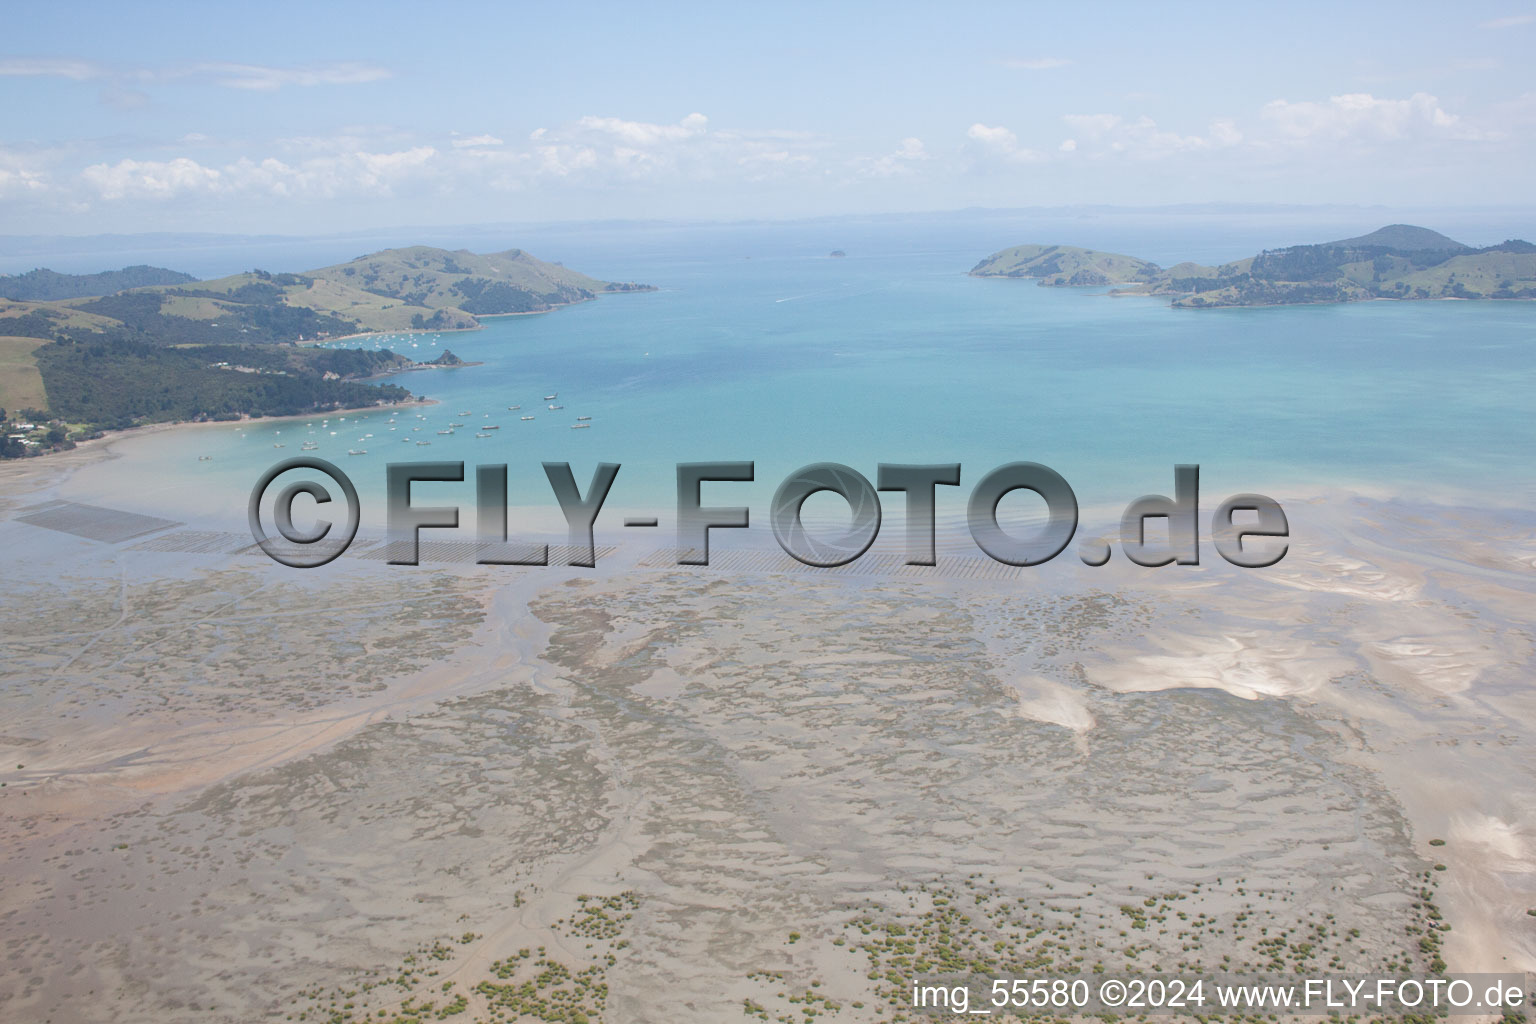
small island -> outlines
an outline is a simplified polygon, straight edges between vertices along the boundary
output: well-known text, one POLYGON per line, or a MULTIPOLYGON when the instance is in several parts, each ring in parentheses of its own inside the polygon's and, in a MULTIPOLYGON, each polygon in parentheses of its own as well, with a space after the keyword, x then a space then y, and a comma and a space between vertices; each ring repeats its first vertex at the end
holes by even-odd
MULTIPOLYGON (((483 365, 477 361, 467 361, 459 357, 450 350, 445 349, 442 354, 431 360, 416 362, 410 365, 399 368, 403 371, 418 371, 440 369, 455 369, 483 365)), ((381 376, 397 371, 385 371, 381 376)))
POLYGON ((1034 278, 1043 287, 1112 287, 1112 294, 1170 295, 1176 308, 1205 308, 1353 302, 1374 299, 1536 299, 1536 245, 1517 239, 1478 249, 1468 246, 1429 229, 1410 225, 1391 225, 1366 235, 1332 242, 1269 250, 1245 259, 1213 267, 1187 262, 1165 269, 1149 260, 1065 245, 1025 245, 1002 250, 980 261, 970 272, 973 277, 1034 278))

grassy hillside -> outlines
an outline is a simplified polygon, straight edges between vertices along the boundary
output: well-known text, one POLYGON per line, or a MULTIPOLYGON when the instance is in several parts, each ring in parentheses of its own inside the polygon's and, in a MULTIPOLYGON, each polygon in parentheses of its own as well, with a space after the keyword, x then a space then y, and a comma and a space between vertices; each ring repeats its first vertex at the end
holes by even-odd
POLYGON ((606 293, 651 290, 649 286, 602 281, 516 250, 484 255, 421 246, 388 250, 312 271, 275 274, 258 270, 204 282, 187 281, 59 300, 0 303, 0 332, 14 336, 65 338, 96 334, 164 344, 223 344, 320 340, 358 333, 472 329, 480 325, 476 316, 547 311, 606 293))
POLYGON ((1437 251, 1471 251, 1469 247, 1433 230, 1413 225, 1393 224, 1382 228, 1363 236, 1333 242, 1328 245, 1360 249, 1377 247, 1406 252, 1437 251))
POLYGON ((1183 262, 1165 270, 1139 259, 1064 246, 1023 246, 999 251, 981 262, 970 272, 977 276, 1036 277, 1043 286, 1118 285, 1117 292, 1168 295, 1176 307, 1193 308, 1344 302, 1380 298, 1536 299, 1536 246, 1516 239, 1478 250, 1429 229, 1408 225, 1391 225, 1363 236, 1320 244, 1284 247, 1215 267, 1183 262))
POLYGON ((453 310, 478 315, 538 312, 589 299, 605 292, 648 290, 648 286, 605 282, 562 266, 541 261, 518 249, 484 255, 419 246, 385 251, 311 272, 307 275, 342 287, 354 288, 429 310, 453 310))
MULTIPOLYGON (((86 279, 112 285, 141 270, 175 277, 170 281, 101 295, 0 302, 0 407, 46 409, 54 420, 97 427, 119 427, 149 422, 289 414, 404 400, 412 396, 401 387, 364 384, 368 378, 410 366, 412 361, 390 352, 301 348, 273 343, 320 340, 367 332, 474 329, 479 316, 543 312, 608 293, 652 290, 644 285, 605 282, 516 250, 483 255, 409 246, 302 273, 275 274, 259 270, 203 282, 146 267, 78 278, 41 271, 6 280, 28 280, 36 295, 69 291, 86 279)), ((0 454, 32 454, 43 449, 34 446, 0 454)))
POLYGON ((1054 245, 1025 245, 1002 250, 980 261, 970 272, 971 276, 1039 279, 1040 284, 1046 286, 1098 286, 1154 281, 1161 270, 1156 264, 1133 257, 1070 246, 1054 245))
POLYGON ((34 350, 44 342, 37 338, 0 336, 0 409, 17 412, 23 409, 48 409, 48 404, 42 378, 35 363, 34 350))

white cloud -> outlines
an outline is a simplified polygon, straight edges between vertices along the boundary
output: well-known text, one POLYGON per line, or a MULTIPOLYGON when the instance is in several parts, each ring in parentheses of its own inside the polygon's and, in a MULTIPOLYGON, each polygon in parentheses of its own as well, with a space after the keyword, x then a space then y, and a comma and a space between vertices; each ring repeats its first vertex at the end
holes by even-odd
POLYGON ((1017 145, 1017 137, 1013 132, 1005 127, 999 126, 989 126, 979 123, 975 123, 967 130, 967 136, 971 139, 985 144, 1011 148, 1017 145))
POLYGON ((215 191, 219 188, 221 175, 218 170, 206 167, 189 158, 182 157, 167 161, 138 161, 126 158, 114 165, 98 164, 85 168, 80 177, 103 199, 144 198, 163 199, 190 193, 215 191))
POLYGON ((1368 93, 1345 94, 1331 97, 1326 102, 1274 100, 1263 108, 1263 117, 1283 138, 1296 142, 1326 141, 1341 142, 1394 142, 1419 137, 1434 137, 1458 139, 1480 139, 1490 136, 1444 110, 1436 96, 1420 92, 1401 100, 1378 98, 1368 93))
MULTIPOLYGON (((1105 113, 1085 115, 1064 115, 1063 120, 1073 132, 1073 137, 1060 148, 1067 152, 1081 152, 1092 155, 1118 154, 1135 159, 1158 159, 1176 154, 1207 149, 1213 145, 1213 139, 1163 130, 1149 117, 1144 116, 1130 121, 1118 115, 1105 113)), ((1212 125, 1214 142, 1228 146, 1241 137, 1231 121, 1219 121, 1212 125)))
POLYGON ((1234 121, 1227 119, 1219 119, 1212 122, 1208 130, 1208 137, 1213 145, 1222 146, 1234 146, 1240 144, 1244 138, 1243 134, 1237 127, 1234 121))
POLYGON ((123 160, 92 165, 80 172, 80 181, 87 191, 102 200, 142 199, 163 200, 202 195, 264 195, 286 198, 332 198, 357 194, 387 196, 403 184, 431 179, 431 164, 440 154, 431 146, 422 146, 394 152, 359 151, 339 156, 322 156, 292 163, 270 157, 257 161, 245 157, 219 167, 207 166, 185 156, 166 161, 123 160))
POLYGON ((9 198, 41 192, 47 188, 47 183, 39 173, 22 169, 12 169, 0 168, 0 197, 9 198))
POLYGON ((974 123, 967 131, 967 136, 981 152, 993 158, 1001 158, 1011 162, 1028 163, 1042 159, 1040 154, 1029 148, 1020 146, 1014 132, 1003 126, 990 126, 980 123, 974 123))
POLYGON ((563 178, 597 166, 597 152, 590 147, 563 145, 547 145, 538 147, 535 151, 539 159, 538 169, 545 174, 563 178))
POLYGON ((1536 111, 1536 101, 1502 105, 1488 116, 1503 129, 1495 132, 1447 111, 1434 96, 1420 92, 1403 99, 1380 98, 1364 93, 1334 96, 1324 101, 1274 101, 1259 109, 1257 118, 1213 118, 1202 133, 1186 133, 1165 129, 1149 116, 1129 117, 1114 113, 1067 114, 1061 118, 1069 130, 1049 157, 1029 148, 1007 127, 975 123, 966 132, 978 152, 1015 161, 1104 159, 1113 157, 1147 161, 1222 151, 1259 153, 1282 145, 1290 147, 1414 141, 1433 143, 1498 140, 1518 134, 1526 106, 1536 111))
POLYGON ((805 154, 796 154, 784 149, 759 149, 747 153, 738 158, 738 164, 744 167, 784 165, 797 163, 804 164, 813 162, 813 158, 805 154))
POLYGON ((1036 71, 1053 69, 1070 65, 1073 61, 1057 57, 1037 57, 1033 58, 1010 58, 1003 61, 1004 65, 1012 69, 1036 71))
POLYGON ((504 145, 504 140, 489 134, 483 134, 474 136, 453 138, 451 145, 455 148, 496 147, 504 145))
POLYGON ((291 154, 308 156, 321 155, 343 156, 361 151, 375 152, 407 148, 422 143, 416 134, 388 125, 348 125, 338 128, 334 134, 315 136, 289 136, 276 139, 276 144, 283 150, 291 154))
POLYGON ((211 62, 155 68, 147 66, 119 67, 81 59, 60 58, 14 57, 0 59, 0 76, 60 78, 76 81, 109 80, 125 91, 131 85, 188 81, 250 91, 273 91, 289 86, 343 85, 368 83, 392 77, 393 72, 381 66, 349 61, 330 62, 292 67, 230 62, 211 62))
MULTIPOLYGON (((496 187, 519 188, 531 185, 540 177, 552 177, 596 186, 645 180, 694 182, 739 179, 755 182, 805 173, 817 160, 812 152, 824 144, 803 132, 712 130, 705 114, 694 112, 674 123, 657 123, 591 114, 556 128, 538 128, 529 135, 531 149, 521 154, 508 151, 499 165, 496 187)), ((854 160, 854 167, 867 171, 885 159, 889 168, 902 158, 899 154, 887 158, 854 160)))
POLYGON ((881 157, 856 162, 856 169, 870 177, 885 178, 913 173, 915 164, 931 159, 921 138, 909 137, 904 139, 896 150, 881 157))
POLYGON ((1109 114, 1093 114, 1091 115, 1064 115, 1062 119, 1080 136, 1092 139, 1100 138, 1115 129, 1123 122, 1119 115, 1109 114))
POLYGON ((108 77, 112 73, 103 66, 89 61, 69 59, 13 57, 0 59, 0 76, 17 77, 56 77, 79 81, 108 77))
POLYGON ((1478 28, 1488 30, 1496 30, 1517 27, 1536 23, 1536 15, 1528 14, 1521 14, 1489 20, 1478 24, 1478 28))
POLYGON ((702 135, 706 132, 707 116, 694 112, 675 124, 655 124, 610 117, 585 116, 575 124, 578 130, 614 136, 634 146, 653 146, 661 143, 683 141, 702 135))
POLYGON ((164 73, 163 77, 212 76, 216 85, 243 90, 274 91, 287 86, 310 86, 364 84, 392 77, 392 72, 382 67, 354 62, 342 62, 296 67, 282 67, 226 62, 206 62, 180 72, 174 71, 164 73))

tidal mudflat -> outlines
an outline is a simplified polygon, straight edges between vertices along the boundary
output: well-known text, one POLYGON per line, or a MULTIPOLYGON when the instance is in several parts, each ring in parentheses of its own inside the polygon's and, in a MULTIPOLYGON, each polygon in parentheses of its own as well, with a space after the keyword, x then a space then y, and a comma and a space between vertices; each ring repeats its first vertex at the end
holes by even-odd
POLYGON ((241 537, 176 524, 122 538, 82 512, 46 519, 56 477, 98 457, 86 451, 54 468, 5 467, 6 600, 0 606, 1 780, 0 1015, 22 1021, 904 1020, 904 980, 927 970, 1534 970, 1536 954, 1536 699, 1531 693, 1536 548, 1529 517, 1335 496, 1295 511, 1313 530, 1273 571, 1078 571, 1063 565, 1011 579, 852 571, 776 571, 772 558, 679 568, 630 545, 591 570, 389 566, 361 553, 309 574, 270 564, 241 537))

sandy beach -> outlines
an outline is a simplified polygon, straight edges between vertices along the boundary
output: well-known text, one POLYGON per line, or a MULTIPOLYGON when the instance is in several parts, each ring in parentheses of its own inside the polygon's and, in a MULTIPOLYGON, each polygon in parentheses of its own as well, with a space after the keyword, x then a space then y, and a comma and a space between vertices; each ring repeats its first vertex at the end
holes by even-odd
POLYGON ((706 568, 678 567, 631 543, 592 569, 477 567, 444 553, 408 570, 354 552, 318 573, 294 572, 195 524, 110 544, 22 521, 68 477, 113 456, 111 440, 4 468, 3 539, 33 553, 10 574, 4 611, 3 934, 0 1000, 7 1018, 70 1021, 361 1019, 453 1011, 448 1019, 558 1020, 572 1006, 598 1020, 786 1018, 808 1005, 840 1021, 906 1020, 894 978, 953 956, 956 901, 979 911, 986 927, 964 931, 968 962, 1074 969, 1322 969, 1499 971, 1536 969, 1536 771, 1530 679, 1535 541, 1528 515, 1338 499, 1296 513, 1309 532, 1273 571, 1045 568, 1032 574, 912 569, 892 561, 813 571, 749 544, 706 568))

